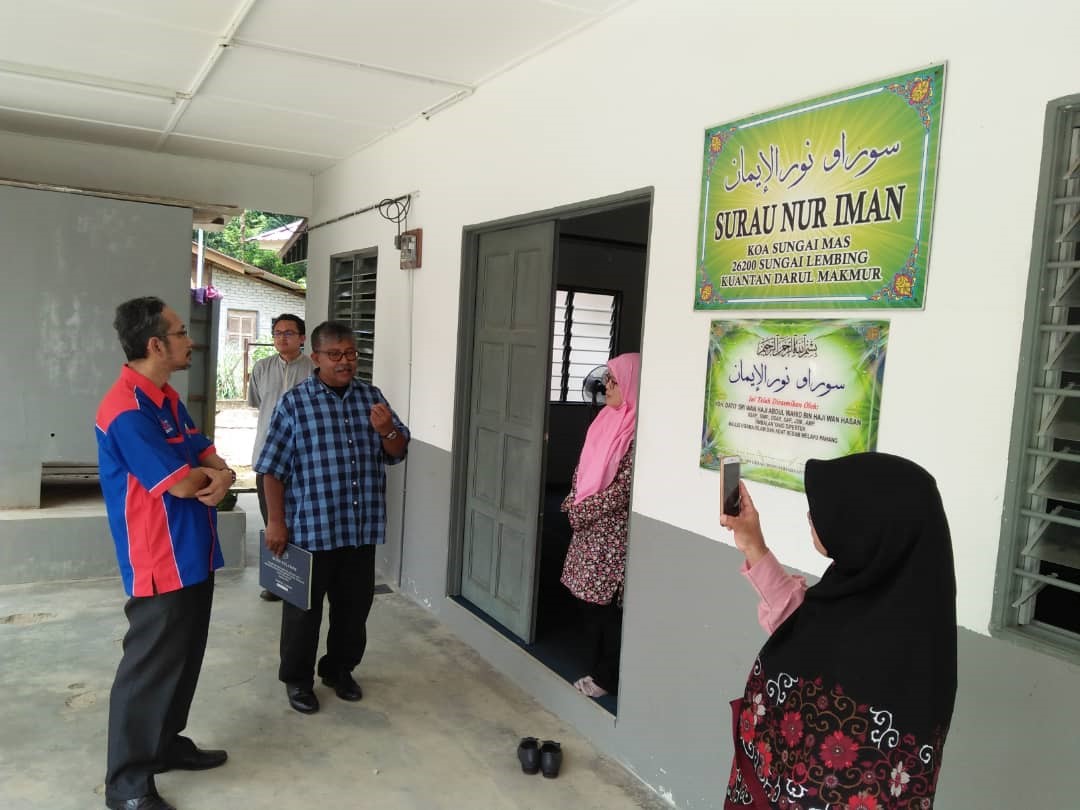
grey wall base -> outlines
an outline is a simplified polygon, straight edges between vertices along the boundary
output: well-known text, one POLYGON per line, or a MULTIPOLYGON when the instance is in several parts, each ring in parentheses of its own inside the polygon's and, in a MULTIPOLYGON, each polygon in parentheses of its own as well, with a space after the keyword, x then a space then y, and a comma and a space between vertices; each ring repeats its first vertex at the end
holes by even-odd
MULTIPOLYGON (((0 585, 95 578, 118 575, 113 541, 102 506, 98 513, 49 517, 34 514, 34 510, 21 510, 32 516, 13 516, 10 510, 0 519, 0 585)), ((244 538, 246 527, 246 515, 242 510, 218 513, 218 524, 220 540, 227 567, 243 567, 245 560, 244 538)))
MULTIPOLYGON (((413 440, 410 450, 403 538, 390 538, 387 559, 402 555, 401 591, 426 607, 489 662, 680 809, 722 808, 732 750, 729 700, 741 694, 750 665, 765 638, 756 621, 756 597, 738 572, 742 556, 732 547, 638 514, 632 515, 619 706, 617 720, 482 621, 446 597, 451 471, 450 452, 413 440)), ((959 694, 940 781, 936 810, 967 810, 974 808, 1075 807, 1073 772, 1080 705, 1073 697, 1080 682, 1080 666, 966 630, 959 631, 959 694)), ((521 729, 521 734, 544 734, 544 729, 521 729)))

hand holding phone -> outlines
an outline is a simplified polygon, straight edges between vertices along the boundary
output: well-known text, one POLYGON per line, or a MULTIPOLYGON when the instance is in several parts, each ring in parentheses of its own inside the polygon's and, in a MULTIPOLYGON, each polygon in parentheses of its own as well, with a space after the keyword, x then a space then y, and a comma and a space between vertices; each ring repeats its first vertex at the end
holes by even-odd
POLYGON ((723 527, 732 531, 735 545, 745 556, 748 565, 753 566, 769 552, 762 533, 759 516, 752 498, 744 483, 740 481, 740 464, 738 458, 723 459, 721 466, 722 513, 719 520, 723 527))
POLYGON ((740 458, 736 456, 730 456, 722 458, 720 471, 721 475, 721 492, 722 514, 736 516, 740 514, 741 503, 739 483, 741 475, 741 465, 740 458))

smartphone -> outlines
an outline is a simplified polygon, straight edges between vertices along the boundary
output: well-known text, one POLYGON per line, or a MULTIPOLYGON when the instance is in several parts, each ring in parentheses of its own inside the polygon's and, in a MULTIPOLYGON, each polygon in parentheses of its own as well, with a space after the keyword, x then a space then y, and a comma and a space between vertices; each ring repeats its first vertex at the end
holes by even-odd
POLYGON ((730 456, 722 459, 720 468, 721 478, 722 513, 727 515, 736 516, 740 513, 741 499, 739 486, 740 474, 740 457, 730 456))

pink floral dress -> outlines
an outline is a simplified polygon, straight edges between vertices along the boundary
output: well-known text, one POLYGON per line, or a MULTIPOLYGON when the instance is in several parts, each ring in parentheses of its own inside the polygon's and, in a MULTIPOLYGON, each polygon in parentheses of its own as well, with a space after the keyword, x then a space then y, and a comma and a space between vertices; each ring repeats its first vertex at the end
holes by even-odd
POLYGON ((632 475, 633 441, 620 462, 614 480, 605 489, 588 497, 576 504, 577 471, 575 470, 571 490, 560 508, 566 513, 572 530, 572 539, 566 555, 561 581, 574 596, 584 601, 602 605, 610 604, 616 597, 620 603, 625 573, 630 497, 632 475))

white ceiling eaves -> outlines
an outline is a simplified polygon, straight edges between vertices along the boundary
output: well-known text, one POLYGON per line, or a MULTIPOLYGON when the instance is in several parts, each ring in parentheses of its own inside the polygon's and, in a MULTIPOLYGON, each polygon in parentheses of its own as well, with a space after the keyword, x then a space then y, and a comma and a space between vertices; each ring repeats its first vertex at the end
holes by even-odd
POLYGON ((458 86, 419 78, 388 74, 360 64, 313 58, 295 51, 283 52, 235 45, 230 47, 202 88, 200 96, 238 100, 273 110, 287 109, 324 116, 343 122, 355 121, 382 127, 392 125, 418 110, 439 102, 450 92, 458 90, 458 86), (250 77, 270 74, 280 77, 271 84, 253 86, 250 77))
POLYGON ((51 5, 73 9, 84 9, 95 14, 152 26, 184 31, 194 31, 216 35, 224 30, 243 0, 185 0, 181 3, 171 2, 148 2, 144 0, 52 0, 51 5))
POLYGON ((235 9, 222 35, 210 52, 191 82, 186 98, 178 100, 174 111, 156 143, 156 149, 160 150, 166 142, 171 132, 177 128, 184 115, 191 100, 198 92, 220 58, 228 44, 255 4, 256 0, 241 0, 235 9))
POLYGON ((0 130, 21 134, 36 135, 44 138, 147 150, 152 150, 158 136, 158 129, 116 124, 107 122, 62 115, 42 114, 36 110, 25 110, 0 107, 0 130))
POLYGON ((482 84, 489 82, 506 73, 525 62, 555 48, 563 42, 581 33, 622 8, 631 4, 636 0, 617 0, 613 3, 609 0, 595 0, 595 2, 567 3, 558 2, 554 0, 537 0, 552 5, 572 7, 589 6, 605 6, 603 11, 595 12, 595 16, 582 22, 577 25, 562 32, 555 37, 543 43, 531 50, 522 52, 512 60, 500 66, 492 72, 480 77, 477 83, 482 84))
POLYGON ((315 175, 333 166, 343 158, 338 155, 322 155, 228 141, 217 139, 202 138, 174 133, 161 153, 178 156, 221 161, 233 164, 242 164, 265 167, 283 171, 300 171, 310 175, 315 175))
POLYGON ((207 32, 164 28, 128 18, 116 18, 86 7, 66 6, 50 0, 16 2, 8 1, 0 5, 0 55, 10 63, 39 66, 70 74, 80 74, 174 89, 183 89, 215 41, 215 35, 207 32))
POLYGON ((9 1, 0 6, 0 129, 57 138, 314 173, 470 96, 478 87, 587 28, 633 0, 456 0, 450 3, 427 0, 305 0, 188 0, 184 3, 147 3, 143 0, 35 0, 34 4, 9 1), (278 87, 263 81, 273 75, 284 76, 278 87))
POLYGON ((474 86, 480 79, 511 60, 589 19, 592 14, 538 0, 455 0, 451 2, 432 2, 428 0, 374 0, 345 6, 335 0, 308 0, 304 5, 291 0, 260 0, 237 34, 238 40, 285 48, 295 48, 298 42, 325 57, 364 62, 370 66, 474 86), (335 20, 332 26, 324 25, 327 19, 335 20))

